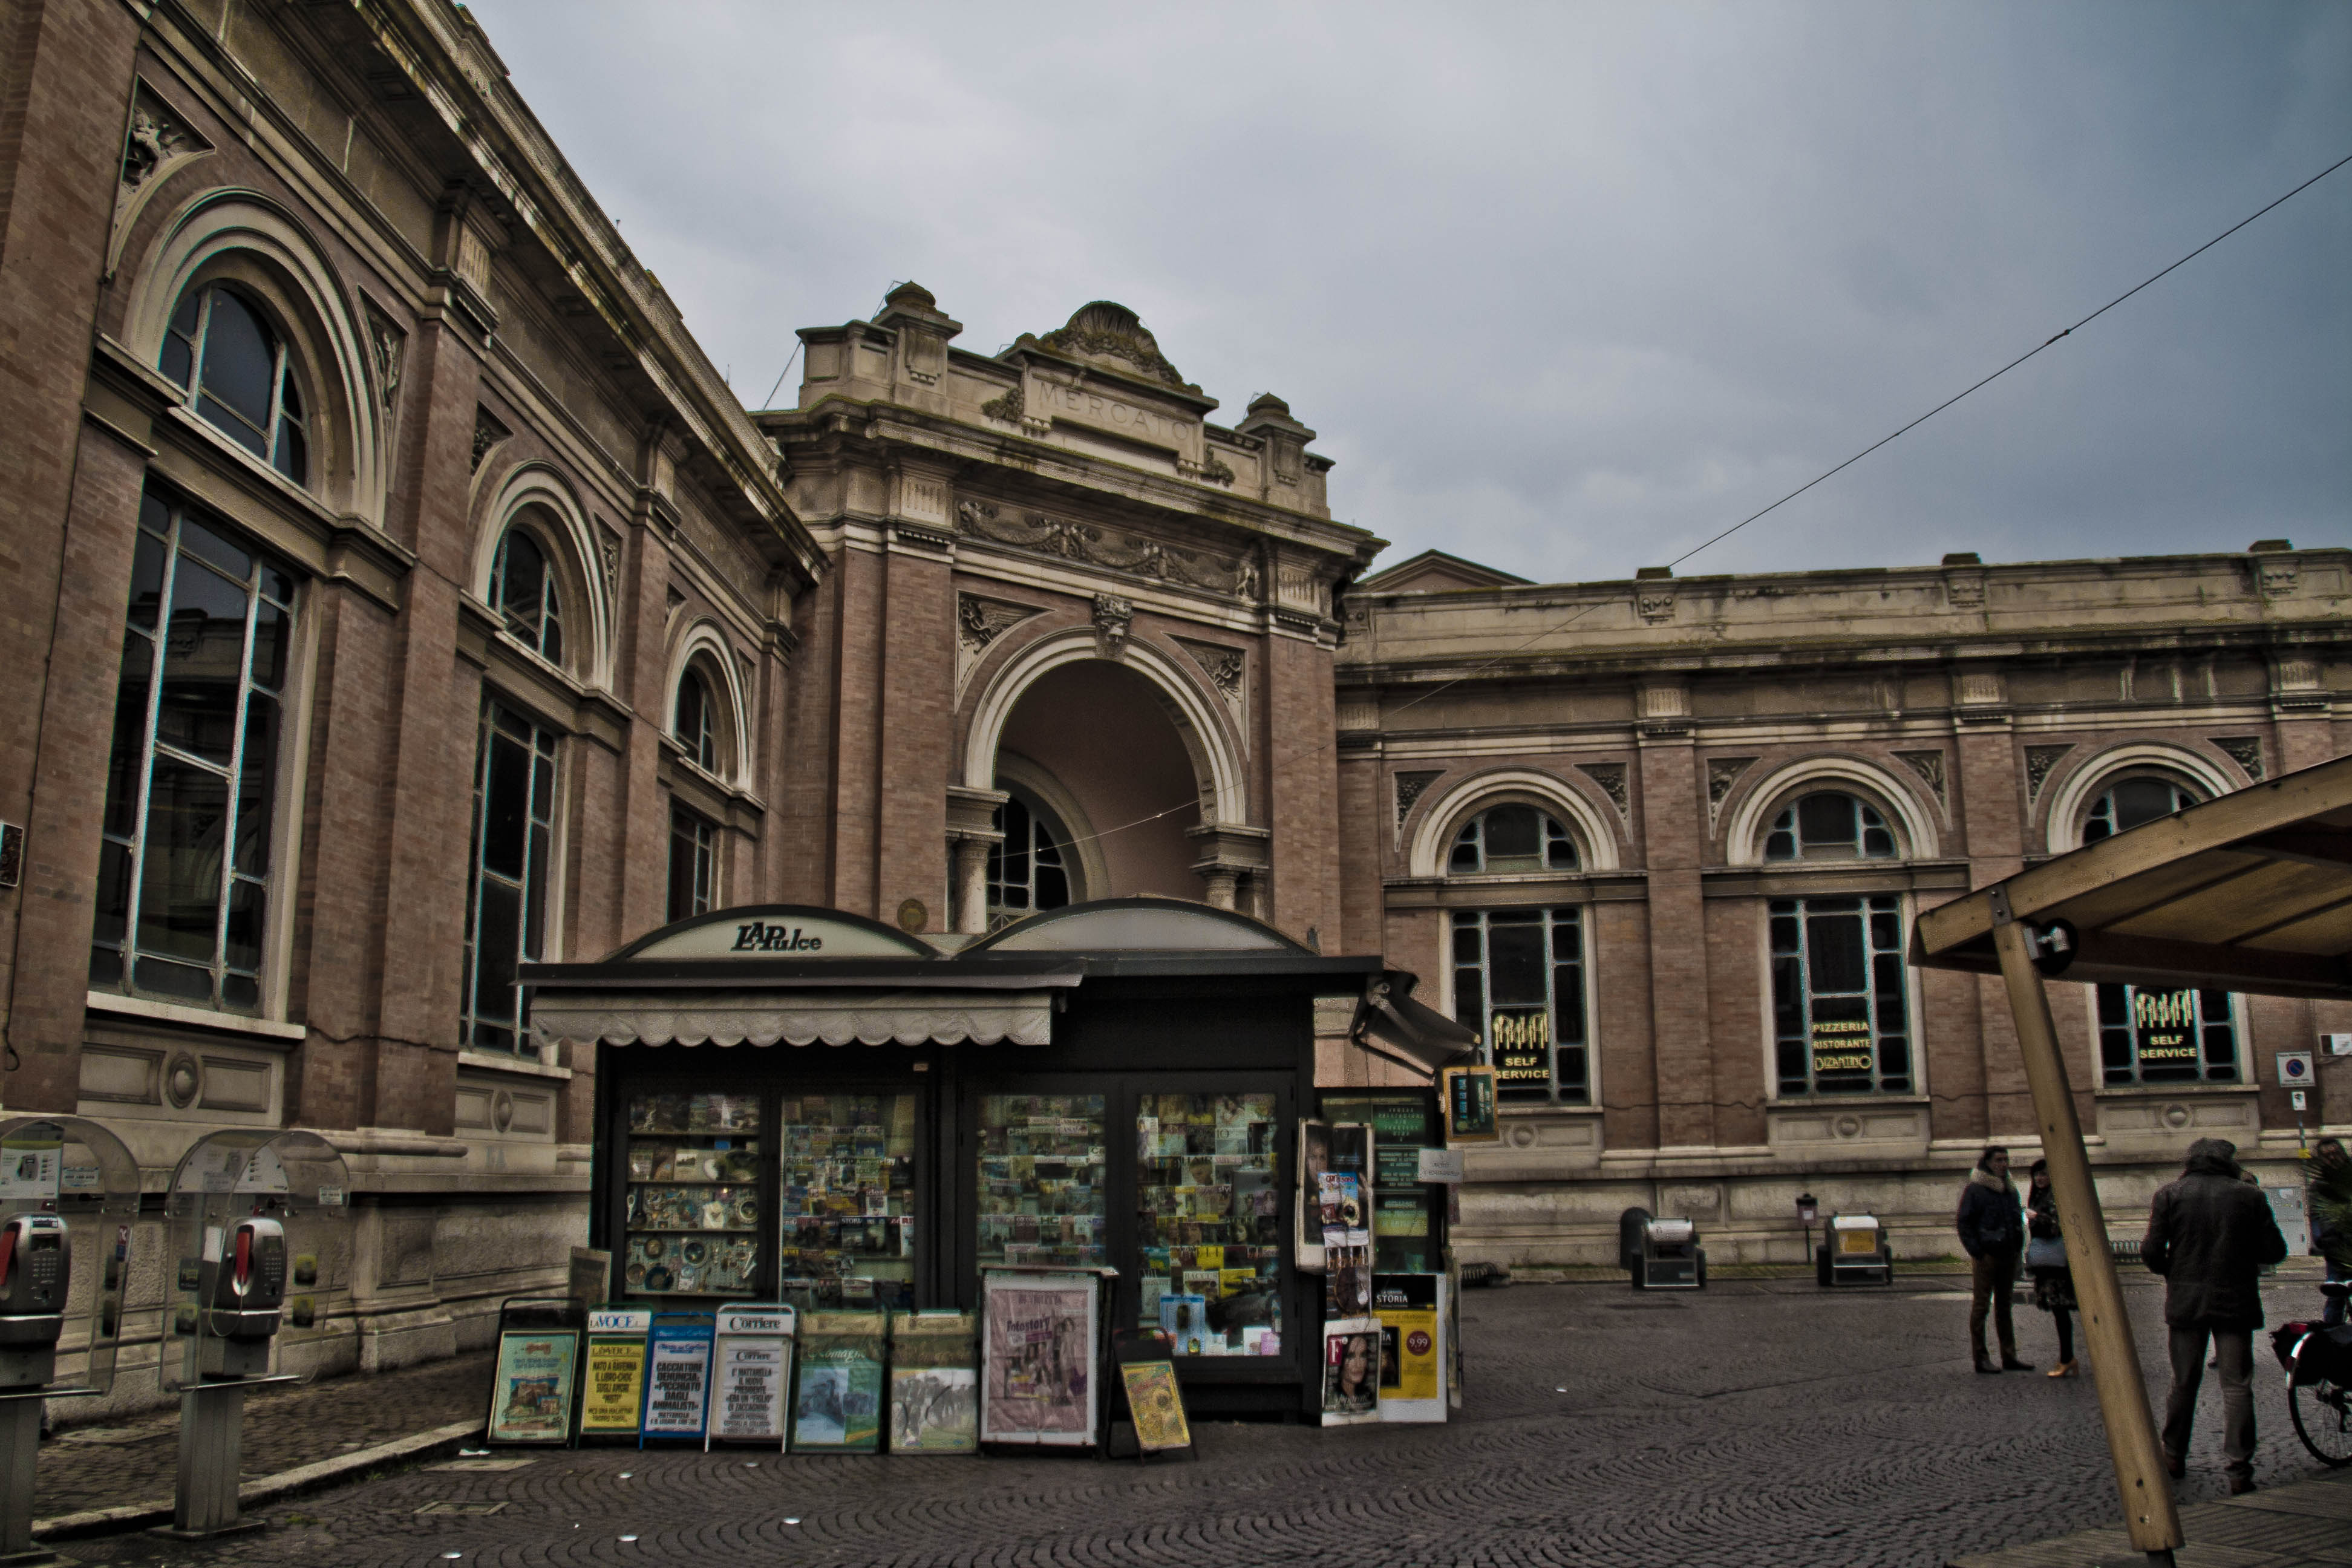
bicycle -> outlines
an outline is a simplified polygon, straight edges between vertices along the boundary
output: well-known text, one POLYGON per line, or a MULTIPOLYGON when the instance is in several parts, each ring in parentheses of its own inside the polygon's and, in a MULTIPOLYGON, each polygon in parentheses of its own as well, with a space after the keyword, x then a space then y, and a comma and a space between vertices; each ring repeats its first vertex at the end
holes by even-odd
MULTIPOLYGON (((2289 1409, 2294 1429, 2307 1449, 2326 1467, 2341 1468, 2352 1463, 2352 1349, 2324 1325, 2309 1323, 2292 1326, 2300 1330, 2282 1356, 2286 1364, 2289 1409)), ((2334 1302, 2352 1295, 2352 1282, 2328 1282, 2320 1289, 2334 1302)))

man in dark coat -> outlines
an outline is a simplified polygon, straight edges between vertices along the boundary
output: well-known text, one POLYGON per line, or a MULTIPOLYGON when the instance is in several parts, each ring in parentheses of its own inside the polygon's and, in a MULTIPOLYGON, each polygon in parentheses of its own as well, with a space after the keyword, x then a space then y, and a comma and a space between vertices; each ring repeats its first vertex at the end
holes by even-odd
POLYGON ((1972 1294, 1969 1326, 1975 1369, 1979 1373, 2032 1370, 2018 1358, 2012 1315, 2012 1291, 2025 1236, 2019 1194, 2008 1177, 2009 1153, 2003 1147, 1986 1148, 1962 1193, 1955 1219, 1960 1240, 1972 1263, 1972 1294), (2001 1358, 1996 1365, 1986 1352, 1985 1328, 1989 1306, 1992 1311, 2001 1358))
POLYGON ((2162 1436, 2168 1469, 2175 1478, 2183 1475, 2210 1334, 2222 1382, 2225 1468, 2232 1496, 2252 1490, 2252 1464, 2256 1435, 2252 1388, 2252 1333, 2264 1323, 2259 1291, 2259 1269, 2284 1258, 2287 1247, 2261 1190, 2243 1182, 2231 1142, 2202 1138, 2190 1145, 2183 1176, 2157 1192, 2141 1252, 2149 1269, 2167 1278, 2166 1310, 2173 1379, 2162 1436))

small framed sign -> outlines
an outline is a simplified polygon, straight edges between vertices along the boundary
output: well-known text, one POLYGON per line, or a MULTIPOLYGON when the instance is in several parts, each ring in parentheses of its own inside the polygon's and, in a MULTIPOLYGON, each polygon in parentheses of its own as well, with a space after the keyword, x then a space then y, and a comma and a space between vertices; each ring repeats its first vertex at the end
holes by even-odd
POLYGON ((1489 1066, 1444 1068, 1440 1075, 1447 1144, 1496 1142, 1500 1138, 1496 1118, 1496 1069, 1489 1066))

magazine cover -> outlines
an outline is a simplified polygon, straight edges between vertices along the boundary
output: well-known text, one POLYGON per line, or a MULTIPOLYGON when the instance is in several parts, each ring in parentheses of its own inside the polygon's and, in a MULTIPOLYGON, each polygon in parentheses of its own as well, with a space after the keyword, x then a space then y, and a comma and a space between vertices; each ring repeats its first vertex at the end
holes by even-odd
POLYGON ((1188 1447, 1192 1441, 1187 1419, 1172 1363, 1166 1361, 1122 1362, 1120 1371, 1139 1445, 1145 1453, 1188 1447))
POLYGON ((492 1443, 562 1443, 568 1440, 578 1336, 574 1330, 509 1332, 501 1333, 488 1438, 492 1443))
POLYGON ((1374 1311, 1382 1327, 1380 1391, 1381 1415, 1387 1422, 1442 1422, 1445 1417, 1444 1316, 1441 1298, 1442 1276, 1432 1274, 1382 1274, 1375 1281, 1374 1311))
POLYGON ((1159 1300, 1160 1331, 1171 1343, 1172 1355, 1196 1355, 1204 1353, 1204 1344, 1209 1332, 1205 1295, 1188 1293, 1165 1293, 1159 1300))
POLYGON ((1091 1374, 1097 1360, 1097 1332, 1099 1279, 1092 1274, 1030 1274, 991 1271, 983 1275, 984 1365, 982 1441, 1087 1446, 1095 1440, 1097 1387, 1091 1374))
POLYGON ((580 1430, 583 1436, 635 1435, 638 1430, 643 1410, 647 1334, 653 1314, 642 1309, 602 1309, 591 1313, 583 1388, 580 1430))
POLYGON ((650 1334, 647 1364, 647 1390, 640 1436, 644 1437, 703 1437, 708 1415, 713 1345, 711 1323, 707 1319, 699 1322, 666 1323, 656 1320, 650 1334))
POLYGON ((1328 1321, 1323 1325, 1323 1362, 1321 1424, 1328 1426, 1378 1422, 1381 1325, 1377 1318, 1365 1317, 1328 1321))
POLYGON ((794 1324, 793 1309, 781 1304, 721 1309, 717 1322, 717 1375, 707 1439, 782 1443, 786 1436, 785 1415, 794 1324))
POLYGON ((977 1315, 960 1311, 894 1312, 891 1322, 890 1387, 891 1422, 888 1445, 893 1453, 970 1453, 978 1450, 977 1315))
POLYGON ((793 1451, 877 1451, 879 1437, 883 1370, 880 1360, 863 1347, 828 1343, 823 1348, 808 1348, 801 1357, 791 1442, 793 1451))
POLYGON ((1319 1179, 1330 1167, 1329 1124, 1303 1118, 1298 1123, 1297 1190, 1294 1246, 1296 1265, 1304 1271, 1318 1272, 1324 1267, 1319 1205, 1319 1179))

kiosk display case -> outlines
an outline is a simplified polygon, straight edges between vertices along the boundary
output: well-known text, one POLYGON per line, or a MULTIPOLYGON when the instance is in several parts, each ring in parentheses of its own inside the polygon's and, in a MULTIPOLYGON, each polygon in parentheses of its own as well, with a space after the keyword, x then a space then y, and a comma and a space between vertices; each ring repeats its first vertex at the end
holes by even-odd
POLYGON ((1268 1333, 1279 1347, 1282 1326, 1284 1207, 1276 1184, 1281 1142, 1275 1094, 1146 1094, 1139 1096, 1137 1114, 1136 1228, 1139 1323, 1147 1328, 1189 1328, 1181 1319, 1187 1306, 1205 1319, 1206 1333, 1186 1334, 1179 1342, 1203 1355, 1261 1354, 1268 1333))
POLYGON ((841 1308, 909 1310, 914 1307, 916 1098, 910 1094, 784 1095, 780 1105, 779 1265, 782 1298, 805 1310, 841 1308))
POLYGON ((1094 1267, 1105 1263, 1107 1203, 1104 1096, 990 1094, 981 1097, 980 1184, 978 1256, 982 1265, 1094 1267))
POLYGON ((758 1259, 761 1139, 760 1097, 747 1094, 638 1092, 630 1098, 624 1281, 630 1295, 752 1296, 758 1259))

